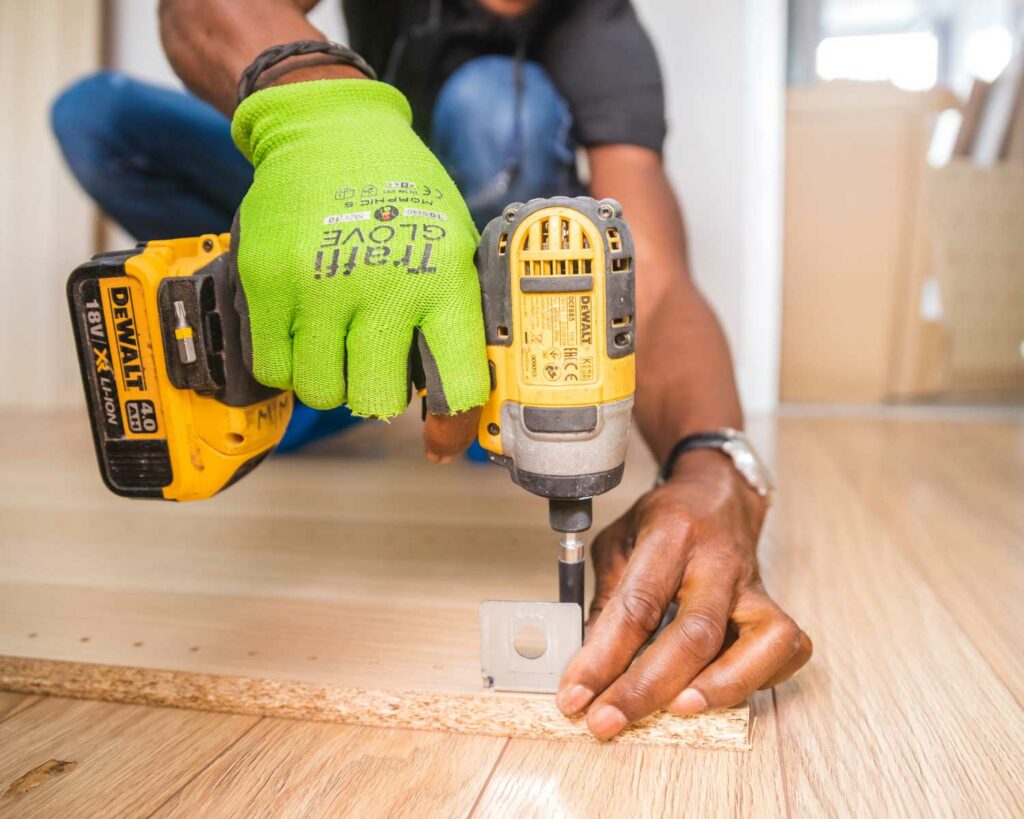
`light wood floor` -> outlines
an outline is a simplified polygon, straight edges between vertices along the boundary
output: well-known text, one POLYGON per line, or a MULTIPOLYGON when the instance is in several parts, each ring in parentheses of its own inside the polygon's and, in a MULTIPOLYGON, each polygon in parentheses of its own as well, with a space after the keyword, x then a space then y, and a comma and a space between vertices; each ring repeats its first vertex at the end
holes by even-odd
MULTIPOLYGON (((754 425, 754 435, 776 465, 781 491, 761 547, 767 586, 815 639, 816 657, 796 679, 755 699, 756 722, 750 752, 584 744, 348 726, 0 693, 0 816, 213 816, 345 815, 362 816, 823 816, 1021 816, 1024 805, 1024 419, 963 420, 950 416, 938 419, 801 417, 754 425)), ((0 653, 16 653, 14 617, 34 591, 54 607, 76 605, 114 565, 136 566, 113 546, 94 564, 55 544, 89 543, 89 523, 102 513, 85 500, 88 446, 73 422, 8 418, 0 452, 0 629, 10 641, 0 653)), ((357 468, 390 471, 395 493, 427 500, 434 513, 479 546, 494 544, 499 574, 508 551, 500 522, 522 515, 517 488, 503 488, 467 463, 436 479, 417 462, 415 450, 373 461, 409 428, 364 429, 326 445, 307 461, 271 462, 233 492, 271 504, 274 482, 297 513, 291 545, 298 552, 332 525, 347 495, 332 495, 331 475, 357 468), (312 498, 289 495, 296 469, 311 470, 323 479, 323 492, 312 498)), ((400 609, 405 617, 437 595, 465 599, 495 596, 495 580, 445 571, 444 543, 434 564, 416 562, 424 587, 400 609)), ((346 582, 328 565, 320 578, 293 573, 261 582, 288 585, 295 598, 316 599, 316 583, 346 582)), ((380 510, 358 493, 369 561, 389 540, 373 533, 380 510)), ((102 623, 85 620, 76 650, 102 654, 102 623)), ((189 592, 196 603, 231 580, 226 576, 193 577, 189 592)), ((129 510, 125 519, 143 550, 153 534, 144 513, 129 510)), ((414 515, 402 504, 385 533, 398 539, 414 515)), ((231 668, 244 674, 250 648, 239 643, 231 668)), ((630 500, 615 496, 598 507, 605 518, 630 500)), ((544 553, 517 528, 513 544, 544 553)), ((177 533, 173 519, 159 511, 161 526, 177 533)), ((107 585, 97 590, 114 597, 126 591, 107 585)), ((145 609, 158 630, 160 611, 145 609)), ((543 538, 542 520, 529 526, 543 538)))

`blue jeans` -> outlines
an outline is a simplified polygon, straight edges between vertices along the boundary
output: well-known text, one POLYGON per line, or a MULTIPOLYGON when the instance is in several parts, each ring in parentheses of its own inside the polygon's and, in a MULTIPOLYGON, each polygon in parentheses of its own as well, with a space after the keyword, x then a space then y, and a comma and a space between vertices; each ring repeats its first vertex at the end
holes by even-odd
MULTIPOLYGON (((120 73, 105 71, 86 77, 62 92, 52 107, 52 127, 72 173, 101 208, 139 241, 229 231, 235 212, 252 181, 253 169, 231 141, 229 121, 212 107, 190 95, 136 81, 120 73)), ((432 121, 432 147, 461 190, 480 229, 509 202, 558 194, 578 194, 569 108, 538 64, 523 64, 522 93, 517 105, 513 59, 488 55, 465 64, 446 81, 436 101, 432 121)), ((321 413, 298 403, 279 451, 287 451, 358 422, 345 407, 321 413)))

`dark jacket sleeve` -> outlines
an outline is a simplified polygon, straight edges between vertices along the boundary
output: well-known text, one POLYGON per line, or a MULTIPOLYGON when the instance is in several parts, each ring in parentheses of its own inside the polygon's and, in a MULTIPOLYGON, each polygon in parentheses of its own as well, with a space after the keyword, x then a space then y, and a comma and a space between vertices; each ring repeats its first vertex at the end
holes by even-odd
POLYGON ((661 71, 652 43, 637 17, 630 0, 576 0, 543 40, 539 58, 554 83, 567 100, 573 115, 576 138, 585 146, 621 143, 638 145, 661 152, 666 132, 661 71))

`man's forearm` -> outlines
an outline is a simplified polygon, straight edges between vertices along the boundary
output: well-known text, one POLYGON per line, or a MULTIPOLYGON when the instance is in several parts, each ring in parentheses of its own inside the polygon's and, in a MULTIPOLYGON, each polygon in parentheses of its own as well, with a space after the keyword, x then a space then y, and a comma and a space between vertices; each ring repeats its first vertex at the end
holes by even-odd
MULTIPOLYGON (((230 116, 235 109, 237 87, 242 73, 258 54, 270 46, 303 39, 325 39, 325 35, 307 20, 306 14, 318 0, 161 0, 159 9, 161 39, 169 61, 177 74, 192 92, 230 116)), ((360 72, 348 66, 328 64, 318 58, 302 58, 301 68, 291 65, 285 82, 334 77, 363 77, 360 72)))
POLYGON ((590 149, 591 189, 596 198, 613 197, 621 203, 634 235, 637 257, 637 387, 635 416, 642 434, 659 462, 663 461, 676 441, 687 434, 725 426, 741 427, 742 416, 727 342, 715 315, 694 284, 688 270, 686 240, 681 212, 658 158, 651 150, 630 146, 606 146, 590 149))

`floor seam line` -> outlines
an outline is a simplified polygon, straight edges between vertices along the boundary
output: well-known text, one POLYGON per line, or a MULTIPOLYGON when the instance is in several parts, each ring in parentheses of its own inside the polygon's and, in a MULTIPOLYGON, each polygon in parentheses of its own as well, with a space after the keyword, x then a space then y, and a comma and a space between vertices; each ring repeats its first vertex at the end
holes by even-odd
POLYGON ((267 718, 261 716, 250 726, 211 759, 207 764, 202 766, 177 789, 151 811, 145 818, 150 819, 154 816, 195 781, 198 777, 235 747, 235 746, 267 718))
POLYGON ((466 815, 466 819, 472 819, 482 799, 484 794, 488 788, 495 773, 512 739, 507 737, 495 761, 474 801, 469 811, 466 815))

